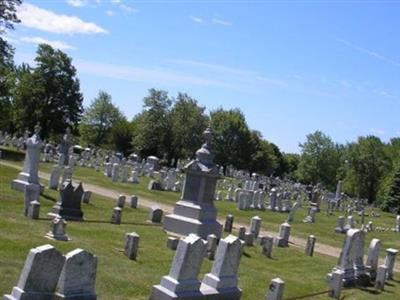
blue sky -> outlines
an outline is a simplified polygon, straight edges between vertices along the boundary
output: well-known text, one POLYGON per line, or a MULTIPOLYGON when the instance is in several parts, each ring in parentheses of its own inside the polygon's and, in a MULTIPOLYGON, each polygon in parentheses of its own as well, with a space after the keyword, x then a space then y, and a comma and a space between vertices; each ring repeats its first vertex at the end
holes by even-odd
POLYGON ((299 152, 298 143, 304 141, 307 134, 319 129, 339 142, 353 141, 360 135, 374 134, 386 141, 391 137, 400 135, 400 38, 400 1, 176 1, 81 0, 35 1, 25 1, 19 12, 22 22, 7 37, 16 48, 16 62, 32 62, 38 42, 47 42, 67 52, 73 59, 73 63, 77 68, 87 106, 101 88, 111 94, 114 102, 130 118, 142 109, 142 99, 152 87, 168 90, 172 97, 179 91, 188 93, 209 109, 239 107, 246 116, 249 126, 260 131, 266 139, 276 143, 284 152, 299 152))

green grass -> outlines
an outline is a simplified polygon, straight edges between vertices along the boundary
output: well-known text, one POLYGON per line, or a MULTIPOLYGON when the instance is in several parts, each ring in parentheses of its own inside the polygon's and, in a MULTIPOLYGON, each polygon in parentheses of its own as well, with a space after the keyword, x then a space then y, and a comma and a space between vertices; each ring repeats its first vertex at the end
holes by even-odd
MULTIPOLYGON (((154 226, 146 222, 148 211, 144 209, 136 209, 124 208, 122 217, 123 225, 113 225, 109 223, 115 201, 92 194, 91 204, 82 204, 86 222, 68 222, 67 232, 72 241, 66 242, 50 241, 43 237, 49 229, 50 223, 46 216, 58 197, 57 192, 45 190, 44 197, 41 197, 41 220, 31 220, 23 216, 23 194, 10 189, 10 182, 17 176, 18 170, 0 165, 0 272, 2 276, 0 283, 0 295, 10 292, 17 281, 29 249, 48 243, 53 245, 62 252, 66 253, 76 248, 82 248, 98 256, 98 267, 96 289, 100 299, 148 299, 152 284, 158 284, 162 276, 167 275, 169 270, 174 253, 166 248, 167 237, 160 226, 154 226), (138 261, 130 261, 122 254, 124 234, 135 231, 140 235, 140 244, 138 261)), ((286 282, 285 299, 327 291, 325 276, 337 262, 335 258, 323 255, 308 257, 296 248, 273 248, 273 259, 264 258, 260 253, 262 249, 258 247, 246 247, 239 269, 239 285, 243 290, 243 300, 264 299, 267 287, 272 278, 280 277, 286 282)), ((364 291, 353 289, 343 291, 347 299, 395 299, 395 295, 400 295, 400 281, 391 281, 385 291, 376 296, 373 289, 364 291)), ((280 214, 262 213, 265 225, 274 224, 275 228, 285 216, 280 214)), ((236 212, 232 203, 217 203, 218 208, 231 209, 236 215, 246 220, 256 212, 236 212)), ((150 193, 151 199, 156 199, 159 195, 163 196, 159 201, 171 202, 179 197, 176 193, 150 193)), ((90 172, 92 180, 103 180, 93 171, 78 167, 74 175, 83 176, 90 172)), ((201 271, 201 277, 211 269, 211 262, 205 259, 201 271)), ((127 185, 126 188, 130 195, 140 190, 138 186, 127 185)), ((106 185, 117 189, 125 184, 113 184, 106 179, 106 185)), ((316 223, 313 227, 322 235, 323 229, 318 227, 316 223)), ((320 295, 311 299, 327 299, 326 295, 320 295)), ((149 194, 144 186, 140 189, 149 194)))

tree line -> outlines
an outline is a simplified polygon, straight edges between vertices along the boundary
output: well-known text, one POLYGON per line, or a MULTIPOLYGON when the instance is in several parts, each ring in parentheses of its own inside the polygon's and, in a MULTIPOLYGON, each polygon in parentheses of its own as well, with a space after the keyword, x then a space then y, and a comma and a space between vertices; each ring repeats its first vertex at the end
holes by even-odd
POLYGON ((375 136, 358 137, 357 141, 344 144, 335 143, 330 137, 319 131, 307 135, 305 142, 300 143, 300 154, 284 153, 274 144, 265 139, 259 131, 249 128, 244 115, 239 108, 227 110, 219 108, 206 114, 206 108, 200 105, 197 100, 185 93, 180 93, 175 97, 171 97, 167 91, 151 89, 143 100, 143 110, 129 120, 113 102, 111 95, 101 90, 88 107, 83 108, 83 96, 80 90, 80 83, 70 57, 63 52, 45 44, 39 45, 35 59, 35 66, 24 64, 17 66, 13 60, 14 50, 4 38, 6 30, 13 30, 13 24, 20 22, 15 11, 21 0, 0 0, 0 116, 0 129, 21 136, 26 129, 32 131, 36 123, 41 124, 43 138, 57 142, 68 126, 72 129, 77 142, 84 146, 109 148, 127 154, 135 152, 141 156, 156 155, 166 164, 181 158, 191 158, 202 143, 202 132, 210 125, 214 133, 213 145, 216 163, 224 167, 230 166, 266 175, 285 177, 307 184, 321 184, 330 191, 334 190, 338 180, 343 181, 343 189, 348 195, 367 199, 371 203, 379 204, 386 210, 400 209, 400 138, 393 138, 387 144, 375 136))

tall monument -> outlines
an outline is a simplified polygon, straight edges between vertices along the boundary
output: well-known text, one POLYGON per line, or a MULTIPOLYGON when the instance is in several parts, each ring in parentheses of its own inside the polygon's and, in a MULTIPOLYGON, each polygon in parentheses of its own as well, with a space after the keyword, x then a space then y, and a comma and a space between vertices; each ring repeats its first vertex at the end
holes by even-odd
POLYGON ((203 134, 205 142, 202 146, 196 153, 196 159, 193 160, 184 167, 186 173, 186 177, 181 198, 176 204, 174 208, 173 214, 167 215, 164 220, 164 224, 163 228, 168 232, 180 235, 187 235, 194 233, 205 239, 210 234, 214 234, 220 239, 223 226, 216 220, 217 216, 217 211, 213 203, 216 184, 219 177, 219 171, 213 160, 214 156, 211 152, 211 147, 212 133, 210 128, 207 128, 203 134))
POLYGON ((40 187, 38 172, 39 165, 40 159, 40 153, 43 143, 39 135, 41 129, 39 125, 35 125, 34 134, 29 138, 26 139, 26 151, 23 169, 22 172, 19 173, 18 178, 12 181, 12 188, 16 190, 24 192, 25 186, 30 185, 36 185, 40 187))

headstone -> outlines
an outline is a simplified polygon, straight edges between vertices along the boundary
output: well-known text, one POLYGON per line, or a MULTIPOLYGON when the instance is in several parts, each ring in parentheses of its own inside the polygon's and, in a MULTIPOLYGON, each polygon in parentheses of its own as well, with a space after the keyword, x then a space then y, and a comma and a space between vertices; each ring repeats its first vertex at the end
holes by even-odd
POLYGON ((230 234, 227 238, 220 240, 216 253, 215 260, 213 264, 211 272, 205 275, 201 285, 201 291, 206 299, 221 299, 239 300, 241 297, 241 291, 238 287, 238 279, 237 274, 242 251, 241 241, 236 237, 230 234), (206 297, 210 295, 210 298, 206 297))
POLYGON ((65 231, 66 226, 67 224, 64 219, 63 219, 59 217, 55 217, 52 221, 51 224, 51 228, 49 232, 47 233, 45 237, 49 239, 62 241, 66 241, 70 240, 68 236, 65 231))
POLYGON ((355 227, 355 222, 353 216, 348 216, 347 219, 347 223, 344 228, 346 231, 350 229, 354 229, 355 227))
POLYGON ((234 216, 230 214, 226 216, 226 218, 224 228, 224 232, 231 233, 232 231, 234 219, 234 216))
POLYGON ((132 171, 131 174, 131 182, 135 184, 139 184, 140 183, 139 176, 138 172, 136 171, 132 171))
POLYGON ((118 163, 114 163, 112 166, 112 175, 111 173, 112 180, 113 182, 117 182, 119 178, 119 175, 120 167, 118 163))
POLYGON ((149 191, 156 190, 162 190, 161 184, 156 180, 153 179, 152 181, 151 179, 148 185, 148 189, 149 191))
POLYGON ((385 263, 384 263, 387 268, 387 278, 388 280, 392 280, 393 278, 395 261, 398 250, 391 248, 387 248, 386 251, 385 263))
POLYGON ((61 181, 61 186, 63 186, 65 182, 70 182, 72 181, 73 169, 72 167, 65 167, 63 171, 63 173, 61 181))
POLYGON ((106 175, 108 177, 112 177, 112 164, 107 162, 106 164, 105 162, 105 170, 104 175, 106 175))
POLYGON ((198 276, 206 251, 206 242, 198 236, 190 233, 186 238, 180 240, 172 264, 169 275, 163 277, 159 285, 154 285, 150 296, 150 300, 186 299, 203 299, 203 295, 200 291, 200 281, 198 280, 198 276))
POLYGON ((328 294, 330 298, 340 299, 341 291, 342 289, 344 272, 340 270, 336 270, 332 272, 332 276, 329 279, 329 285, 330 289, 328 294))
POLYGON ((163 213, 162 209, 161 209, 157 207, 151 207, 149 213, 149 220, 153 223, 161 223, 162 219, 163 213))
POLYGON ((82 195, 82 202, 88 204, 90 201, 91 196, 92 192, 90 191, 84 191, 82 195))
POLYGON ((396 225, 395 230, 396 232, 400 232, 400 215, 397 215, 396 218, 396 225))
POLYGON ((318 210, 318 208, 316 207, 310 207, 308 213, 308 214, 304 220, 302 221, 305 223, 315 223, 315 217, 318 210))
POLYGON ((217 247, 217 237, 213 234, 211 234, 207 236, 207 255, 210 260, 214 260, 215 254, 217 247))
POLYGON ((56 299, 75 300, 96 300, 97 298, 95 290, 95 286, 97 267, 97 257, 86 251, 78 248, 70 252, 65 255, 65 262, 60 275, 57 287, 56 299))
POLYGON ((315 243, 316 241, 316 237, 313 235, 312 235, 308 236, 305 252, 306 255, 309 256, 313 256, 315 243))
POLYGON ((31 201, 37 201, 39 200, 40 192, 40 186, 36 184, 31 184, 29 183, 24 185, 24 215, 27 216, 31 201))
POLYGON ((126 196, 122 195, 119 195, 118 199, 117 200, 117 206, 121 208, 123 208, 125 204, 126 196))
POLYGON ((267 257, 270 258, 272 257, 273 239, 273 237, 269 236, 265 236, 261 246, 262 246, 262 254, 267 257))
POLYGON ((239 230, 238 235, 239 239, 243 241, 245 240, 246 228, 244 226, 240 226, 242 227, 239 227, 239 230))
POLYGON ((54 298, 54 294, 57 284, 65 259, 61 253, 56 250, 52 245, 44 245, 39 247, 31 249, 27 257, 17 285, 13 289, 10 295, 4 295, 3 300, 22 300, 26 299, 33 300, 51 300, 54 298))
POLYGON ((179 238, 173 237, 168 237, 167 242, 167 248, 173 250, 174 252, 177 248, 179 242, 179 238))
POLYGON ((135 208, 136 210, 138 203, 138 197, 135 195, 133 195, 129 197, 128 204, 130 208, 135 208))
POLYGON ((382 291, 384 290, 384 288, 387 276, 387 266, 385 265, 380 265, 378 268, 376 277, 375 282, 375 288, 382 291))
POLYGON ((285 283, 282 279, 278 278, 274 278, 276 279, 272 279, 267 292, 266 300, 281 300, 283 299, 283 295, 285 283))
POLYGON ((59 166, 58 165, 54 165, 50 176, 49 183, 49 189, 57 190, 59 186, 59 182, 61 174, 61 171, 59 166))
POLYGON ((117 206, 113 208, 113 212, 111 218, 111 224, 121 225, 122 213, 122 208, 121 208, 117 206))
POLYGON ((297 201, 293 203, 292 208, 291 207, 287 220, 288 224, 289 223, 293 222, 294 218, 294 216, 296 212, 300 206, 300 202, 297 201))
POLYGON ((164 222, 163 228, 168 232, 172 232, 176 234, 185 235, 191 233, 195 233, 204 239, 210 234, 215 234, 219 240, 221 236, 222 230, 222 226, 217 220, 217 211, 214 205, 214 201, 213 197, 215 193, 216 185, 219 175, 218 168, 213 161, 214 156, 211 152, 212 131, 208 128, 204 133, 205 143, 196 153, 196 159, 185 166, 186 176, 183 190, 181 200, 177 202, 174 208, 174 213, 166 216, 164 222))
POLYGON ((75 189, 70 181, 60 189, 60 198, 56 205, 53 207, 52 214, 59 215, 66 220, 72 220, 79 221, 83 220, 83 213, 81 209, 81 202, 82 196, 84 191, 81 182, 75 189))
POLYGON ((278 238, 277 236, 275 242, 278 247, 288 247, 289 240, 291 227, 290 224, 286 223, 281 224, 279 234, 278 238))
POLYGON ((339 216, 337 222, 337 227, 335 228, 335 232, 338 233, 346 233, 347 230, 343 227, 345 227, 345 218, 343 216, 339 216))
POLYGON ((244 237, 244 241, 246 246, 253 246, 254 242, 254 234, 251 232, 246 232, 244 237))
POLYGON ((32 219, 39 219, 40 208, 40 204, 37 200, 31 202, 29 207, 28 210, 28 217, 32 219))
POLYGON ((69 150, 72 145, 71 131, 69 127, 67 127, 66 131, 60 143, 59 147, 59 151, 61 155, 60 160, 60 166, 68 166, 69 164, 69 150))
POLYGON ((375 239, 372 239, 369 246, 367 259, 366 264, 367 269, 369 272, 372 280, 374 280, 375 279, 378 266, 379 256, 380 249, 381 243, 379 239, 373 238, 375 239))
POLYGON ((256 216, 251 219, 250 230, 250 232, 254 234, 254 238, 258 238, 260 232, 262 219, 258 216, 256 216))
POLYGON ((40 126, 36 124, 32 137, 26 139, 26 152, 24 161, 23 170, 19 173, 18 178, 12 181, 12 188, 19 191, 24 192, 25 186, 29 184, 39 185, 41 190, 44 188, 40 186, 39 179, 38 173, 40 158, 40 153, 43 143, 39 135, 40 131, 40 126))
POLYGON ((138 234, 134 232, 132 233, 127 233, 125 236, 125 246, 124 253, 128 258, 132 260, 136 260, 139 246, 139 240, 140 238, 138 234))

